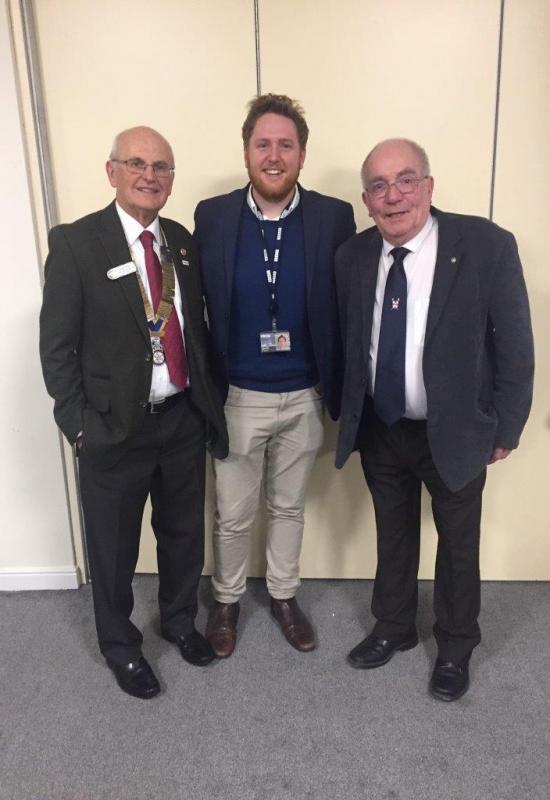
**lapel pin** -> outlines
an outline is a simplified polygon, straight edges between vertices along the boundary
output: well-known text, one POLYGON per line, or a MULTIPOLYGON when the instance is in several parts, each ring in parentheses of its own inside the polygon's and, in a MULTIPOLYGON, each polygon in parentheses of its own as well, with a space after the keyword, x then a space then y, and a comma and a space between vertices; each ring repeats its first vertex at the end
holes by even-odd
POLYGON ((457 259, 457 258, 453 256, 451 259, 451 263, 456 263, 457 259))
POLYGON ((188 251, 184 248, 182 248, 180 249, 180 253, 182 256, 186 256, 187 252, 188 251))

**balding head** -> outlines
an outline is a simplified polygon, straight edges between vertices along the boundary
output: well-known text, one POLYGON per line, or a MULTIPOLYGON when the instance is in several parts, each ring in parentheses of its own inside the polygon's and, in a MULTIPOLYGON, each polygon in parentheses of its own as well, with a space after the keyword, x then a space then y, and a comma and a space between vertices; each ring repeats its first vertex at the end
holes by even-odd
POLYGON ((132 143, 134 138, 149 138, 163 144, 168 150, 170 154, 170 163, 174 167, 174 159, 172 149, 168 141, 158 132, 154 129, 147 126, 136 126, 122 131, 115 136, 110 152, 109 159, 117 159, 121 158, 120 154, 121 150, 128 146, 128 142, 132 143))
POLYGON ((396 247, 404 245, 420 232, 428 220, 433 189, 433 182, 426 153, 420 146, 408 139, 388 139, 375 146, 365 160, 361 171, 364 189, 363 200, 384 239, 396 247))
POLYGON ((417 143, 412 140, 405 138, 391 138, 382 141, 375 145, 366 157, 362 165, 361 174, 363 188, 366 188, 366 183, 368 179, 368 166, 371 159, 380 149, 392 149, 395 147, 409 149, 416 158, 419 166, 420 172, 424 175, 430 175, 430 166, 428 157, 426 151, 417 143))
POLYGON ((153 129, 145 126, 139 126, 122 131, 114 139, 109 160, 106 165, 107 174, 111 185, 116 188, 116 199, 120 206, 129 214, 146 227, 155 219, 171 193, 173 181, 174 158, 171 146, 163 136, 153 129), (162 175, 167 169, 171 170, 166 175, 162 175))

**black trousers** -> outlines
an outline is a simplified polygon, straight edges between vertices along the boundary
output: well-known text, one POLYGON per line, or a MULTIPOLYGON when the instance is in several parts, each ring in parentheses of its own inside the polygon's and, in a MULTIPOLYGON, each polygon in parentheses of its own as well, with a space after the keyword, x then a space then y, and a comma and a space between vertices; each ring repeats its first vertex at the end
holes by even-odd
POLYGON ((482 495, 486 474, 485 470, 461 490, 454 493, 446 487, 436 469, 432 459, 426 433, 426 423, 403 419, 388 429, 373 413, 369 413, 362 423, 359 445, 363 470, 373 499, 377 528, 378 563, 372 599, 372 611, 377 621, 374 630, 375 635, 391 640, 415 628, 418 597, 417 577, 420 551, 420 514, 421 484, 425 484, 431 496, 433 515, 438 535, 434 588, 435 635, 440 658, 456 662, 468 655, 481 639, 478 618, 480 606, 479 544, 482 495))
POLYGON ((132 439, 122 459, 112 469, 98 470, 87 455, 85 438, 79 454, 79 477, 99 648, 106 658, 121 664, 136 660, 141 654, 142 634, 130 620, 134 602, 132 582, 138 557, 141 526, 144 506, 150 493, 152 506, 152 526, 156 538, 159 579, 159 604, 161 628, 169 634, 189 633, 193 628, 197 607, 197 588, 204 561, 205 424, 202 415, 194 406, 188 390, 180 401, 162 414, 146 414, 141 431, 132 439))

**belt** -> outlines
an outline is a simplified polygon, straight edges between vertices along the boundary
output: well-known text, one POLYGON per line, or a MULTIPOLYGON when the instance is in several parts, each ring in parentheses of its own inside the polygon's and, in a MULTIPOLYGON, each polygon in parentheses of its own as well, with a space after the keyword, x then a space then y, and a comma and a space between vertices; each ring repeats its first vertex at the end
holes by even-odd
POLYGON ((414 428, 418 428, 418 429, 426 427, 427 423, 426 419, 415 419, 403 417, 398 421, 403 427, 414 428))
POLYGON ((163 400, 155 402, 148 402, 145 407, 146 413, 153 414, 161 414, 168 411, 183 400, 185 396, 185 391, 183 391, 169 396, 163 400))

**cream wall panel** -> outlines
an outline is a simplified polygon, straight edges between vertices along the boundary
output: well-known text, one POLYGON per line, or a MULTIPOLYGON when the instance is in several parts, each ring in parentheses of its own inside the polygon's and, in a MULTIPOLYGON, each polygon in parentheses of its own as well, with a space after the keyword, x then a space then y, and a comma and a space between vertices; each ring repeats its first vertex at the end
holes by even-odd
MULTIPOLYGON (((419 0, 413 4, 405 0, 344 0, 338 3, 327 0, 259 0, 262 91, 285 92, 303 101, 312 133, 303 178, 304 185, 354 202, 359 230, 370 223, 360 200, 359 165, 374 142, 390 135, 406 135, 421 141, 429 152, 436 181, 435 202, 444 209, 487 215, 489 210, 500 0, 419 0)), ((108 202, 112 196, 102 168, 115 131, 142 122, 158 128, 173 142, 177 163, 176 184, 165 212, 191 227, 193 208, 199 199, 245 184, 240 132, 246 104, 256 89, 253 4, 247 0, 164 0, 153 7, 143 0, 112 3, 105 0, 35 0, 60 217, 66 222, 108 202)), ((337 426, 328 421, 326 444, 317 462, 309 493, 303 565, 303 576, 365 577, 374 575, 375 550, 373 514, 356 456, 338 473, 332 467, 337 426)), ((542 558, 542 520, 526 477, 534 457, 525 437, 522 450, 490 471, 484 514, 483 571, 484 578, 524 578, 550 576, 542 558), (528 524, 534 532, 526 555, 517 541, 515 521, 524 521, 528 504, 528 524)), ((432 577, 435 534, 426 507, 421 575, 432 577)), ((154 546, 147 523, 139 567, 154 570, 154 546)), ((253 544, 251 574, 263 573, 261 539, 253 544)), ((510 102, 508 126, 515 124, 515 97, 510 102)), ((207 530, 211 528, 212 492, 207 502, 207 530)), ((211 566, 210 544, 207 539, 207 571, 211 566)), ((515 215, 509 222, 500 221, 517 230, 515 215)))
POLYGON ((308 155, 302 177, 304 185, 347 199, 355 205, 359 227, 366 228, 368 221, 360 197, 359 169, 364 156, 377 141, 392 136, 405 136, 420 141, 428 150, 436 183, 435 199, 441 208, 487 215, 489 203, 499 27, 499 0, 386 0, 382 4, 376 0, 260 0, 261 68, 262 91, 284 92, 303 101, 311 133, 308 155))
POLYGON ((38 318, 41 298, 37 249, 27 181, 27 174, 6 5, 2 2, 0 9, 0 155, 3 167, 4 189, 0 196, 0 216, 3 223, 0 309, 1 331, 0 369, 3 389, 0 395, 0 452, 0 485, 2 489, 0 508, 0 589, 51 588, 77 587, 77 577, 68 516, 58 434, 51 421, 52 404, 43 387, 37 346, 38 318))
POLYGON ((225 191, 243 179, 239 169, 242 158, 238 137, 226 134, 240 129, 243 106, 256 89, 253 7, 247 0, 161 0, 156 3, 145 0, 36 0, 35 8, 43 68, 47 111, 51 135, 55 178, 61 219, 67 222, 108 203, 113 196, 103 169, 115 132, 137 124, 147 124, 161 131, 173 146, 177 168, 173 194, 164 211, 192 228, 193 209, 200 198, 225 191))
MULTIPOLYGON (((302 179, 305 185, 353 202, 359 230, 371 224, 360 198, 359 167, 368 150, 380 139, 401 134, 417 140, 427 148, 435 178, 434 203, 443 209, 485 215, 489 214, 497 76, 500 6, 499 0, 417 0, 389 0, 382 4, 369 0, 320 1, 260 0, 262 91, 284 92, 303 101, 312 135, 302 179)), ((374 518, 357 456, 339 473, 331 470, 334 430, 330 425, 327 447, 318 463, 309 494, 302 568, 303 575, 374 576, 376 560, 374 518)), ((522 518, 525 497, 518 498, 517 473, 527 456, 526 446, 507 463, 490 468, 485 503, 482 560, 484 578, 540 577, 543 573, 537 563, 541 550, 535 541, 533 550, 520 561, 513 519, 522 518)), ((424 497, 421 577, 433 577, 436 540, 428 497, 424 497)))
POLYGON ((487 507, 491 528, 499 531, 484 545, 484 558, 506 577, 522 576, 549 580, 550 576, 550 505, 548 456, 550 421, 550 271, 548 264, 548 181, 550 174, 550 5, 547 0, 507 0, 505 5, 499 134, 497 151, 494 220, 516 234, 524 266, 531 304, 537 358, 534 402, 531 417, 518 450, 491 484, 487 507))
MULTIPOLYGON (((226 191, 245 182, 239 133, 246 103, 256 92, 256 71, 253 4, 247 0, 163 0, 155 5, 143 0, 77 0, 35 0, 35 10, 60 221, 70 221, 108 203, 113 197, 103 167, 116 131, 138 124, 147 124, 160 130, 171 142, 176 156, 176 177, 173 194, 163 212, 192 229, 194 207, 200 199, 226 191)), ((155 544, 150 525, 150 509, 146 507, 139 571, 156 570, 155 544)), ((210 544, 207 540, 207 570, 211 562, 210 544)), ((211 529, 209 509, 207 513, 207 530, 211 529)), ((213 504, 209 493, 208 510, 213 504)))

